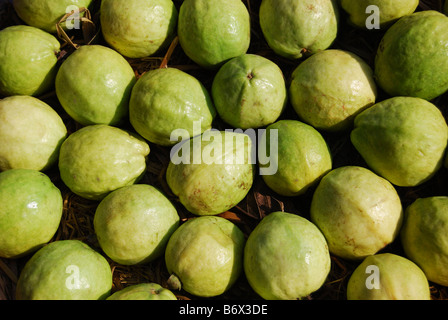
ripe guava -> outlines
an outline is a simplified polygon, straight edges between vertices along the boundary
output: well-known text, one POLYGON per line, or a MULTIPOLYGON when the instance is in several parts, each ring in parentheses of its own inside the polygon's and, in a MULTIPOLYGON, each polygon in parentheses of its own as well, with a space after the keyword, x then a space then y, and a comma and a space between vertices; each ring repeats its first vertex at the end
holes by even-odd
POLYGON ((339 13, 338 5, 336 0, 304 0, 300 1, 292 0, 262 0, 259 13, 259 21, 264 36, 268 44, 276 54, 291 59, 298 59, 328 48, 332 45, 338 33, 339 13))
POLYGON ((253 54, 245 54, 234 58, 224 64, 215 75, 212 85, 212 94, 215 105, 219 115, 224 121, 234 127, 243 129, 264 127, 274 122, 280 117, 287 103, 287 94, 284 76, 281 69, 273 62, 261 56, 253 54))
POLYGON ((57 161, 61 144, 65 139, 67 134, 67 130, 63 121, 57 112, 46 103, 38 99, 31 96, 11 96, 0 100, 0 171, 17 168, 32 169, 40 171, 44 171, 54 165, 57 161))
POLYGON ((170 300, 177 300, 177 298, 171 290, 164 288, 158 284, 154 283, 141 283, 139 284, 131 285, 114 293, 105 300, 170 300))
POLYGON ((73 133, 65 140, 61 146, 58 165, 62 181, 76 194, 87 199, 101 200, 109 193, 121 187, 133 184, 139 180, 145 172, 146 166, 146 159, 150 151, 148 144, 139 136, 119 128, 105 125, 93 125, 84 127, 73 133))
POLYGON ((403 17, 388 29, 379 45, 375 60, 375 75, 378 85, 391 96, 410 96, 431 100, 439 96, 448 90, 448 48, 448 17, 439 12, 431 10, 425 10, 403 17))
POLYGON ((308 220, 295 214, 284 212, 273 212, 263 218, 248 237, 244 251, 244 271, 250 286, 265 300, 289 300, 305 298, 320 288, 324 283, 330 271, 331 263, 328 247, 323 235, 315 225, 308 220))
POLYGON ((412 97, 394 97, 382 101, 364 111, 355 118, 354 129, 351 133, 351 141, 371 169, 394 184, 402 187, 417 186, 430 179, 442 165, 448 138, 448 127, 441 111, 433 104, 423 99, 412 97))
POLYGON ((132 91, 129 107, 130 122, 136 131, 143 137, 153 143, 165 146, 175 145, 179 141, 170 138, 175 129, 186 130, 190 136, 200 133, 212 128, 212 123, 216 115, 216 111, 212 100, 206 88, 194 77, 176 68, 163 68, 149 71, 139 78, 132 91), (200 132, 196 133, 193 132, 195 122, 200 122, 200 132))
POLYGON ((344 166, 331 171, 322 178, 313 195, 310 208, 311 220, 320 228, 327 240, 330 252, 335 255, 343 258, 355 260, 363 259, 369 255, 373 255, 395 240, 402 224, 403 211, 399 196, 391 183, 366 168, 354 166, 344 166))
POLYGON ((108 44, 124 56, 131 58, 141 58, 154 55, 169 44, 175 36, 178 13, 174 3, 170 0, 105 0, 101 2, 100 16, 102 33, 104 38, 108 44))
POLYGON ((53 35, 34 27, 22 25, 18 25, 8 27, 0 31, 0 95, 8 96, 17 95, 23 95, 38 96, 48 91, 53 88, 57 70, 57 56, 60 50, 60 43, 53 35))
POLYGON ((20 274, 19 279, 17 284, 16 295, 17 300, 95 300, 106 299, 110 294, 112 286, 112 274, 110 266, 105 258, 86 244, 78 240, 61 240, 52 242, 40 249, 28 260, 20 274))
POLYGON ((320 130, 333 131, 342 131, 350 128, 356 115, 375 103, 377 95, 377 88, 373 76, 373 72, 369 65, 356 55, 347 51, 333 49, 321 51, 310 57, 298 66, 293 73, 289 90, 291 104, 302 120, 320 130))
POLYGON ((165 260, 167 269, 171 276, 168 283, 180 285, 186 291, 196 296, 203 297, 211 297, 221 295, 232 286, 243 271, 243 254, 245 242, 244 234, 234 223, 221 217, 215 216, 203 216, 188 220, 179 227, 170 238, 165 251, 165 260))
POLYGON ((58 229, 62 214, 63 201, 60 190, 55 186, 47 175, 38 171, 29 169, 11 169, 11 170, 0 172, 0 257, 7 258, 17 258, 38 250, 41 246, 50 241, 58 229))
POLYGON ((244 3, 240 0, 185 0, 181 5, 179 12, 178 25, 178 32, 179 42, 186 55, 192 60, 199 65, 206 68, 213 69, 217 68, 230 59, 246 53, 250 44, 250 15, 244 3))

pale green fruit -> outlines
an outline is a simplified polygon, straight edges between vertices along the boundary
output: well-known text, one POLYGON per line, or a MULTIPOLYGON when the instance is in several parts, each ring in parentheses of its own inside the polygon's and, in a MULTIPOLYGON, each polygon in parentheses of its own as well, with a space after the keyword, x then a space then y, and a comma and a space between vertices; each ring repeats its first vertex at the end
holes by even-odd
POLYGON ((402 205, 396 190, 387 180, 364 168, 355 166, 345 166, 333 170, 323 177, 316 189, 312 199, 310 211, 311 219, 320 229, 326 237, 331 253, 340 257, 353 260, 362 259, 377 252, 394 241, 397 236, 402 224, 402 205))
POLYGON ((174 4, 171 0, 105 0, 101 2, 101 23, 102 33, 106 42, 123 55, 130 58, 141 58, 154 55, 167 47, 174 37, 178 14, 177 10, 174 4))
POLYGON ((141 283, 139 284, 131 285, 121 290, 117 291, 107 298, 107 300, 163 300, 177 300, 177 298, 171 290, 164 288, 158 284, 154 283, 141 283))
POLYGON ((370 66, 359 57, 351 52, 339 50, 324 50, 310 57, 298 66, 293 73, 289 90, 291 104, 302 120, 320 130, 333 131, 342 131, 350 128, 356 115, 375 103, 377 95, 377 89, 370 66))
POLYGON ((57 56, 60 50, 60 43, 53 35, 34 27, 22 25, 8 27, 0 31, 0 94, 5 96, 22 95, 38 96, 45 93, 53 88, 57 70, 57 56))
POLYGON ((0 100, 0 171, 18 168, 31 169, 43 171, 53 166, 57 161, 61 144, 65 139, 67 134, 67 130, 63 121, 57 112, 47 104, 36 98, 29 96, 12 96, 0 100))
POLYGON ((83 125, 101 124, 114 125, 120 124, 127 119, 130 95, 136 79, 133 69, 123 56, 111 49, 100 45, 83 45, 66 59, 62 64, 57 74, 55 84, 57 96, 63 108, 74 120, 83 125))
POLYGON ((118 128, 105 125, 92 125, 80 129, 69 136, 61 146, 59 158, 59 168, 61 177, 64 183, 76 194, 87 199, 101 200, 109 193, 121 187, 133 184, 139 180, 145 172, 146 166, 146 159, 150 151, 148 144, 140 137, 118 128))

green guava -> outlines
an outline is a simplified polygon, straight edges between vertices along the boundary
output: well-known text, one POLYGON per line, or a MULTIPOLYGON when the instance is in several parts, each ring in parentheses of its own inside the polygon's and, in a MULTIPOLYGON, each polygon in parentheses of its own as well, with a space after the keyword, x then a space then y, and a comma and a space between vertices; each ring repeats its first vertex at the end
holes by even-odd
POLYGON ((270 48, 278 55, 291 59, 298 59, 328 48, 332 45, 338 33, 339 13, 338 5, 336 0, 304 0, 300 1, 292 0, 262 0, 259 12, 259 21, 264 36, 270 48))
POLYGON ((55 186, 47 175, 38 171, 29 169, 11 169, 0 173, 0 223, 0 257, 7 258, 16 258, 24 256, 37 250, 43 245, 50 241, 58 229, 62 214, 63 201, 60 190, 55 186))
POLYGON ((227 291, 235 282, 243 271, 243 254, 245 242, 244 234, 234 223, 221 217, 215 216, 203 216, 188 220, 179 227, 170 238, 165 251, 165 260, 167 269, 171 276, 169 280, 170 285, 177 289, 182 288, 193 295, 201 297, 211 297, 220 295, 227 291), (180 288, 172 285, 182 286, 180 288))
POLYGON ((154 283, 141 283, 139 284, 131 285, 114 293, 105 300, 170 300, 177 300, 177 298, 171 290, 164 288, 158 284, 154 283))
POLYGON ((446 231, 448 227, 448 197, 442 196, 432 196, 434 197, 419 198, 406 208, 404 223, 401 232, 401 242, 405 253, 407 257, 418 265, 424 272, 429 281, 448 287, 448 235, 446 231))
POLYGON ((106 299, 110 294, 112 287, 112 274, 110 266, 105 258, 86 244, 78 240, 61 240, 52 242, 40 249, 28 260, 20 274, 16 290, 16 296, 17 300, 99 300, 106 299))
POLYGON ((242 133, 212 130, 208 130, 203 134, 182 142, 175 146, 171 153, 171 160, 166 171, 166 180, 172 192, 176 195, 187 210, 196 215, 214 215, 222 213, 237 205, 246 196, 253 184, 255 170, 252 141, 249 135, 242 133))
POLYGON ((284 76, 282 70, 273 62, 261 56, 253 54, 245 54, 234 58, 224 64, 215 75, 212 85, 212 94, 215 105, 219 115, 225 122, 236 128, 246 129, 251 128, 260 128, 275 122, 280 116, 285 108, 287 101, 287 94, 284 76))
POLYGON ((304 193, 318 182, 322 176, 332 169, 332 159, 331 154, 326 142, 320 133, 311 126, 296 120, 281 120, 269 126, 263 134, 264 141, 259 147, 265 155, 269 152, 263 150, 270 150, 270 163, 260 163, 260 168, 264 168, 268 167, 277 168, 277 171, 262 175, 265 182, 270 188, 279 194, 285 196, 297 196, 304 193), (278 138, 272 139, 274 133, 278 138), (277 153, 273 148, 277 148, 277 153))
POLYGON ((325 238, 316 226, 308 220, 295 214, 284 212, 272 212, 261 220, 248 237, 244 251, 244 271, 250 286, 265 300, 284 300, 303 299, 317 290, 323 285, 330 271, 331 263, 329 251, 325 238))
POLYGON ((207 90, 198 79, 176 68, 162 68, 149 71, 139 78, 132 91, 129 106, 130 121, 135 130, 143 137, 153 143, 165 146, 171 146, 178 142, 177 137, 171 139, 172 132, 178 129, 187 131, 189 136, 193 136, 194 123, 199 121, 200 132, 195 134, 199 134, 212 127, 212 123, 216 115, 216 111, 212 100, 207 90))
POLYGON ((176 31, 178 12, 174 4, 171 0, 105 0, 101 2, 100 16, 102 33, 104 38, 108 44, 124 56, 131 58, 141 58, 154 55, 162 49, 166 48, 173 39, 176 31))
POLYGON ((172 233, 177 229, 180 219, 175 208, 165 195, 153 186, 142 184, 138 184, 130 186, 123 187, 112 192, 101 201, 96 210, 94 218, 94 228, 101 248, 112 260, 123 265, 130 265, 141 264, 155 260, 163 254, 167 242, 172 233))
POLYGON ((181 5, 179 12, 178 25, 178 32, 179 42, 183 50, 188 57, 200 66, 211 69, 216 69, 230 59, 246 53, 250 44, 250 15, 244 3, 240 0, 185 0, 181 5))
POLYGON ((313 195, 310 210, 311 219, 320 229, 326 237, 331 253, 342 258, 354 260, 363 259, 369 255, 373 255, 395 240, 402 224, 403 212, 399 196, 391 183, 366 168, 355 166, 344 166, 333 170, 323 177, 313 195))
POLYGON ((63 121, 57 112, 46 103, 38 99, 31 96, 11 96, 0 100, 0 171, 17 168, 32 169, 40 171, 44 171, 54 165, 57 161, 61 144, 65 139, 67 134, 67 130, 63 121))
POLYGON ((65 140, 61 146, 58 165, 62 181, 76 194, 86 199, 101 200, 109 193, 121 187, 134 184, 144 175, 146 167, 146 158, 149 154, 150 149, 147 143, 137 135, 115 127, 104 125, 93 125, 84 127, 73 133, 65 140))
POLYGON ((423 99, 411 97, 393 97, 380 102, 364 111, 356 117, 354 129, 351 133, 351 141, 371 169, 394 184, 402 187, 417 186, 430 179, 442 165, 448 138, 448 127, 441 111, 433 104, 423 99))
POLYGON ((333 131, 344 131, 351 127, 356 115, 375 103, 377 95, 377 88, 373 76, 373 72, 369 65, 356 55, 350 52, 336 49, 331 49, 319 52, 310 57, 298 66, 293 73, 289 90, 291 104, 302 120, 320 130, 333 131))
POLYGON ((414 13, 402 18, 390 27, 385 34, 379 45, 375 60, 375 75, 378 85, 391 96, 410 96, 431 100, 441 95, 448 90, 448 47, 448 17, 438 11, 427 10, 414 13))
POLYGON ((0 31, 0 94, 5 96, 22 95, 38 96, 45 93, 53 88, 57 70, 57 56, 60 50, 60 43, 53 35, 34 27, 22 25, 17 25, 8 27, 0 31))

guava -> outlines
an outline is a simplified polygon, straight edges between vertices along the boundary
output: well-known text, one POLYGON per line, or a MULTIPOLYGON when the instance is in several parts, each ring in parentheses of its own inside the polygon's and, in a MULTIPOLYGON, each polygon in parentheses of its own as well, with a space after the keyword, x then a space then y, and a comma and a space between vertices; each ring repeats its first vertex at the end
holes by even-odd
POLYGON ((292 0, 262 0, 259 12, 259 21, 263 35, 269 46, 276 54, 293 60, 308 56, 330 47, 335 40, 338 32, 339 16, 339 12, 338 5, 336 0, 304 0, 300 1, 292 0))
POLYGON ((201 82, 187 73, 175 68, 162 68, 149 71, 139 78, 132 91, 129 107, 129 115, 130 121, 135 130, 143 137, 153 143, 165 146, 172 146, 178 142, 176 135, 172 140, 171 136, 175 130, 184 130, 190 137, 195 134, 199 134, 212 127, 212 123, 216 115, 216 111, 212 100, 207 90, 201 82), (195 125, 196 121, 200 129, 199 133, 194 133, 195 125))
POLYGON ((104 38, 108 44, 124 56, 131 58, 141 58, 154 55, 162 49, 166 48, 173 39, 176 31, 178 12, 174 4, 171 0, 106 0, 101 2, 100 16, 102 33, 104 38))
POLYGON ((131 285, 114 293, 105 300, 169 300, 177 300, 177 298, 172 291, 163 287, 156 283, 141 283, 139 284, 131 285))
POLYGON ((175 231, 168 242, 165 253, 165 259, 167 270, 171 275, 169 282, 171 286, 176 285, 195 296, 204 297, 211 297, 220 295, 227 291, 235 282, 242 273, 243 267, 243 254, 245 242, 244 234, 234 223, 221 217, 215 216, 203 216, 188 220, 175 231))
POLYGON ((57 161, 61 144, 65 139, 67 135, 67 130, 63 121, 59 115, 54 109, 44 102, 31 96, 11 96, 0 100, 0 171, 17 168, 32 169, 40 171, 45 171, 54 165, 57 161))
POLYGON ((65 140, 61 146, 58 165, 62 181, 74 193, 84 198, 94 200, 101 200, 109 193, 121 187, 134 184, 139 181, 145 172, 146 166, 146 159, 150 151, 148 144, 136 134, 115 127, 104 125, 94 125, 84 127, 73 133, 65 140))
POLYGON ((403 211, 399 196, 391 183, 366 168, 355 166, 344 166, 332 170, 322 178, 313 195, 310 210, 311 221, 315 223, 326 237, 331 253, 342 258, 353 260, 359 260, 376 253, 394 241, 398 234, 403 221, 403 211))
POLYGON ((364 111, 355 118, 354 128, 351 134, 351 141, 371 169, 397 186, 407 187, 420 185, 431 178, 442 165, 448 138, 448 127, 441 111, 433 104, 421 98, 409 97, 394 97, 382 101, 364 111))
POLYGON ((240 0, 186 0, 182 2, 179 12, 178 23, 178 37, 180 45, 187 56, 196 63, 205 68, 212 69, 216 69, 230 59, 246 53, 249 48, 250 42, 250 15, 244 3, 240 0))
POLYGON ((377 95, 377 88, 374 80, 372 68, 358 56, 350 52, 336 49, 329 49, 317 53, 306 60, 297 67, 292 75, 289 90, 291 105, 302 120, 319 130, 332 131, 343 131, 352 127, 355 116, 375 103, 377 95))
POLYGON ((282 70, 272 61, 264 57, 253 54, 245 54, 234 58, 224 64, 215 75, 212 85, 212 94, 215 105, 219 115, 225 122, 236 128, 246 129, 251 128, 260 128, 275 122, 280 116, 285 108, 287 101, 287 94, 284 76, 282 70))
POLYGON ((448 227, 448 197, 444 196, 433 196, 425 198, 419 198, 406 208, 404 223, 401 232, 401 242, 405 253, 407 257, 418 265, 424 272, 429 281, 448 287, 448 235, 446 231, 448 227))
POLYGON ((203 134, 181 142, 173 148, 166 174, 166 181, 172 192, 176 195, 187 210, 196 215, 214 215, 222 213, 230 209, 242 201, 252 187, 255 171, 255 158, 252 153, 253 149, 252 141, 249 135, 242 133, 213 130, 208 130, 203 134))
POLYGON ((441 95, 448 90, 448 47, 448 17, 438 11, 428 10, 413 13, 400 19, 387 30, 379 45, 375 60, 375 77, 379 86, 387 93, 392 96, 410 96, 431 100, 441 95))
POLYGON ((5 96, 22 95, 38 96, 49 91, 54 87, 54 83, 57 71, 57 56, 60 50, 60 43, 53 35, 34 27, 22 25, 18 25, 8 27, 0 31, 0 94, 5 96))
POLYGON ((325 238, 318 228, 308 220, 298 215, 286 212, 272 212, 262 219, 248 237, 244 251, 244 271, 250 285, 256 293, 266 300, 287 300, 302 299, 316 291, 323 285, 330 271, 331 263, 329 251, 325 238))
POLYGON ((304 193, 318 182, 320 178, 332 169, 332 159, 330 151, 326 142, 320 133, 311 126, 299 121, 293 120, 281 120, 268 126, 263 136, 266 146, 262 143, 259 147, 265 155, 269 152, 263 150, 270 150, 270 163, 260 163, 260 168, 270 167, 277 168, 277 172, 262 175, 265 182, 270 188, 279 194, 285 196, 297 196, 304 193), (274 133, 278 138, 272 139, 274 133), (273 148, 277 148, 277 153, 273 148))
POLYGON ((26 263, 20 274, 16 290, 16 296, 17 300, 99 300, 106 299, 110 294, 112 287, 112 274, 110 266, 106 259, 99 253, 84 243, 78 240, 59 240, 50 243, 37 251, 26 263))
POLYGON ((63 200, 60 191, 53 183, 47 175, 38 171, 30 169, 12 169, 0 173, 0 223, 0 257, 7 258, 16 258, 24 256, 38 250, 42 246, 51 240, 59 226, 62 215, 63 200))

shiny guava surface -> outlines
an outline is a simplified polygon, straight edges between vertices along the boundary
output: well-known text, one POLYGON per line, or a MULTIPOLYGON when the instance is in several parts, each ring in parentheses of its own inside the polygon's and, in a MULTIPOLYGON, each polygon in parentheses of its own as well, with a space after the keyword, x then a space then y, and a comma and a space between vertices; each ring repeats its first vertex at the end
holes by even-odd
POLYGON ((293 73, 289 90, 291 105, 302 120, 320 130, 333 131, 342 131, 352 127, 355 116, 375 103, 377 95, 377 88, 374 80, 372 68, 358 56, 348 51, 330 49, 319 52, 310 57, 298 66, 293 73))
POLYGON ((175 134, 175 130, 183 130, 190 137, 199 134, 212 127, 212 123, 216 115, 216 111, 212 100, 207 90, 201 82, 194 77, 176 68, 161 68, 146 72, 137 82, 132 91, 129 106, 130 121, 135 130, 143 137, 153 143, 165 146, 170 146, 177 143, 179 137, 175 134), (197 125, 199 132, 194 132, 197 125))
POLYGON ((8 27, 0 31, 0 94, 5 96, 20 95, 25 95, 38 96, 50 90, 54 87, 54 82, 57 71, 57 56, 60 50, 60 43, 54 36, 40 29, 34 27, 22 25, 18 25, 8 27))
POLYGON ((173 292, 168 289, 164 288, 156 283, 141 283, 139 284, 131 285, 114 293, 107 298, 107 300, 177 300, 177 298, 173 292))
POLYGON ((35 253, 27 262, 22 270, 18 281, 16 295, 17 300, 99 300, 106 299, 110 294, 112 286, 112 274, 110 266, 106 259, 99 253, 84 243, 78 240, 59 240, 48 244, 35 253))
POLYGON ((67 134, 67 130, 63 121, 57 112, 46 103, 32 96, 11 96, 0 100, 0 171, 17 168, 32 169, 40 171, 44 171, 54 165, 57 161, 59 154, 59 149, 67 134))
POLYGON ((243 129, 264 127, 276 121, 282 113, 285 107, 287 100, 287 93, 284 76, 281 69, 272 61, 264 57, 253 54, 245 54, 234 58, 224 64, 219 70, 214 78, 212 86, 212 94, 214 103, 221 118, 227 123, 234 127, 243 129))
POLYGON ((117 52, 107 47, 99 45, 83 45, 66 59, 62 64, 56 76, 55 86, 57 96, 63 108, 74 120, 83 125, 101 124, 114 125, 120 124, 127 119, 130 95, 136 80, 133 69, 123 56, 117 52))
POLYGON ((270 151, 270 162, 265 164, 260 164, 260 168, 272 168, 272 173, 268 172, 262 176, 265 182, 269 187, 280 195, 289 196, 297 196, 306 192, 309 188, 317 183, 322 176, 332 169, 332 159, 330 151, 326 142, 320 133, 311 126, 302 122, 295 120, 281 120, 273 124, 269 125, 263 135, 264 141, 259 147, 263 155, 270 151), (277 138, 273 139, 274 134, 277 138))
POLYGON ((376 253, 395 240, 402 224, 403 212, 399 196, 391 183, 366 168, 354 166, 344 166, 333 170, 323 177, 316 189, 312 199, 310 208, 311 220, 320 228, 327 240, 330 252, 335 255, 346 259, 359 260, 376 253))
POLYGON ((325 238, 318 228, 308 220, 295 214, 284 212, 272 212, 261 220, 249 236, 247 240, 244 252, 244 271, 250 285, 264 300, 291 300, 304 298, 319 289, 324 283, 330 271, 331 262, 328 248, 325 238))
POLYGON ((20 257, 38 250, 41 246, 50 241, 58 229, 62 214, 62 208, 63 202, 60 190, 55 186, 47 175, 38 171, 29 169, 11 169, 0 173, 0 257, 7 258, 15 258, 20 257))
POLYGON ((403 17, 387 30, 379 46, 375 60, 375 75, 378 85, 391 96, 411 96, 431 100, 439 96, 448 90, 448 48, 448 17, 438 11, 426 10, 403 17))
POLYGON ((191 219, 184 223, 174 232, 167 245, 165 255, 165 260, 168 272, 172 275, 169 281, 177 280, 185 291, 200 297, 211 297, 221 295, 232 286, 243 271, 243 254, 245 242, 244 234, 234 223, 221 217, 215 216, 204 216, 191 219))
POLYGON ((109 193, 121 187, 134 184, 142 177, 146 168, 146 159, 150 151, 148 144, 139 136, 115 127, 104 125, 92 125, 80 129, 69 136, 61 146, 58 165, 62 180, 74 193, 87 199, 101 200, 109 193))
POLYGON ((400 236, 404 251, 407 257, 418 265, 425 273, 429 281, 448 287, 448 236, 446 231, 448 224, 448 197, 442 196, 432 196, 434 197, 420 198, 406 208, 404 221, 400 236))
POLYGON ((106 42, 123 55, 130 58, 141 58, 154 55, 162 49, 166 48, 172 40, 176 31, 178 12, 172 0, 105 0, 101 2, 101 23, 102 33, 106 42))
POLYGON ((100 245, 103 251, 114 261, 124 265, 142 264, 154 260, 163 254, 167 242, 172 233, 177 229, 180 219, 175 208, 162 192, 150 185, 142 184, 138 184, 130 186, 123 187, 112 192, 101 201, 96 210, 94 218, 94 228, 100 245))
POLYGON ((390 253, 382 253, 369 256, 363 260, 350 276, 347 287, 347 300, 430 300, 430 289, 428 281, 423 271, 414 263, 408 259, 398 255, 390 253))
POLYGON ((303 1, 289 0, 262 0, 259 13, 259 20, 262 31, 267 42, 274 52, 289 59, 298 59, 328 48, 331 46, 336 38, 338 31, 339 11, 337 1, 333 0, 307 0, 303 1))
POLYGON ((196 63, 203 67, 211 69, 216 69, 229 59, 233 58, 246 53, 250 44, 250 18, 249 13, 244 3, 240 0, 184 0, 179 11, 178 30, 179 43, 187 56, 196 63))
POLYGON ((442 165, 448 138, 448 127, 441 111, 433 104, 421 98, 409 97, 394 97, 382 101, 364 111, 355 118, 354 129, 351 133, 351 141, 371 169, 397 186, 407 187, 420 185, 431 178, 442 165))

